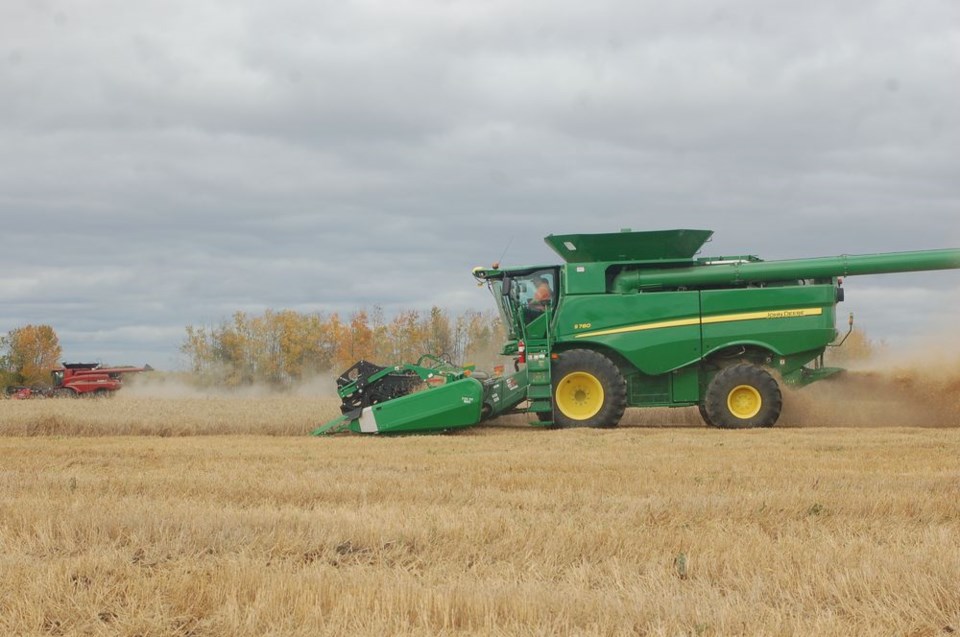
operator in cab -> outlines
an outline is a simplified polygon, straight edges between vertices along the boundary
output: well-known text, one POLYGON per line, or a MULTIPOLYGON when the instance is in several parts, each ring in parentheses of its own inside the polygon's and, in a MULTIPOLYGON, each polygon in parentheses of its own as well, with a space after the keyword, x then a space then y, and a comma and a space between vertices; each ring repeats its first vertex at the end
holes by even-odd
POLYGON ((541 313, 545 311, 547 303, 552 299, 552 291, 546 278, 542 276, 538 276, 533 279, 533 282, 536 287, 534 294, 528 303, 528 308, 535 312, 541 313))

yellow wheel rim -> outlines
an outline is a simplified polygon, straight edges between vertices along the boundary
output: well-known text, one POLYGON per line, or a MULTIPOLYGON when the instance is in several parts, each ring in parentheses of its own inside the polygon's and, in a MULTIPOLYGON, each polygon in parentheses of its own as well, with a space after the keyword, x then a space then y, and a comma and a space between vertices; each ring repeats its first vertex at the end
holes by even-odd
POLYGON ((558 384, 555 398, 557 407, 564 416, 574 420, 586 420, 596 415, 602 407, 604 402, 604 391, 601 382, 592 374, 585 372, 573 372, 563 377, 558 384))
POLYGON ((739 385, 730 391, 727 398, 727 405, 730 412, 733 416, 739 419, 750 419, 758 414, 762 406, 762 397, 757 389, 749 385, 739 385))

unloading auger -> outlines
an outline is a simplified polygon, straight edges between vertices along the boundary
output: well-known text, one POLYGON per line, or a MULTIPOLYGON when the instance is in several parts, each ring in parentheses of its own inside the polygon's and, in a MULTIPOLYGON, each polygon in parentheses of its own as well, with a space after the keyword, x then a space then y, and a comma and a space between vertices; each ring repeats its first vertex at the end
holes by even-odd
POLYGON ((493 293, 507 337, 501 353, 514 359, 515 373, 488 375, 427 355, 415 363, 383 368, 361 360, 337 380, 343 415, 313 432, 319 434, 348 430, 365 433, 432 432, 471 426, 501 414, 518 411, 534 414, 539 425, 616 427, 627 407, 698 407, 706 425, 722 428, 770 427, 776 423, 782 408, 781 384, 801 387, 844 371, 824 364, 824 350, 837 343, 837 304, 844 300, 843 278, 848 276, 960 268, 960 250, 950 249, 831 257, 767 262, 753 255, 696 257, 713 231, 681 229, 664 231, 550 235, 544 241, 566 261, 563 265, 475 268, 472 275, 493 293))

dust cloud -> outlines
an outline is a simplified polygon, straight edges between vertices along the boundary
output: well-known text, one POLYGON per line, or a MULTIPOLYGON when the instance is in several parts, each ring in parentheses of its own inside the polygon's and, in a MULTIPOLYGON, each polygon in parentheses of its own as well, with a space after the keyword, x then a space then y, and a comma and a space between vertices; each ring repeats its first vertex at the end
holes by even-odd
POLYGON ((280 387, 263 384, 246 385, 238 387, 206 387, 198 385, 189 373, 151 373, 138 375, 125 380, 123 389, 117 393, 117 398, 162 398, 175 399, 198 398, 236 398, 240 399, 261 398, 273 396, 290 396, 316 398, 337 398, 335 376, 331 374, 314 376, 286 386, 280 387))
POLYGON ((923 427, 960 427, 960 346, 954 334, 941 334, 897 349, 884 348, 861 361, 849 365, 845 373, 798 390, 784 390, 784 411, 778 426, 811 427, 823 426, 886 427, 896 426, 923 427))

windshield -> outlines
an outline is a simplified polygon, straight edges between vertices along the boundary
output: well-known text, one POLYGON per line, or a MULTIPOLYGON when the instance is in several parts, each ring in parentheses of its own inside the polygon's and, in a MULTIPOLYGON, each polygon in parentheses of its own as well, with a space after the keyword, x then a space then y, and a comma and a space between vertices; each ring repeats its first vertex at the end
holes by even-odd
POLYGON ((61 385, 63 381, 64 372, 61 370, 56 370, 51 372, 53 386, 57 387, 61 385))
POLYGON ((514 318, 511 308, 502 292, 503 290, 503 280, 490 280, 489 287, 493 294, 499 310, 502 322, 507 333, 509 339, 514 340, 517 338, 514 318))

